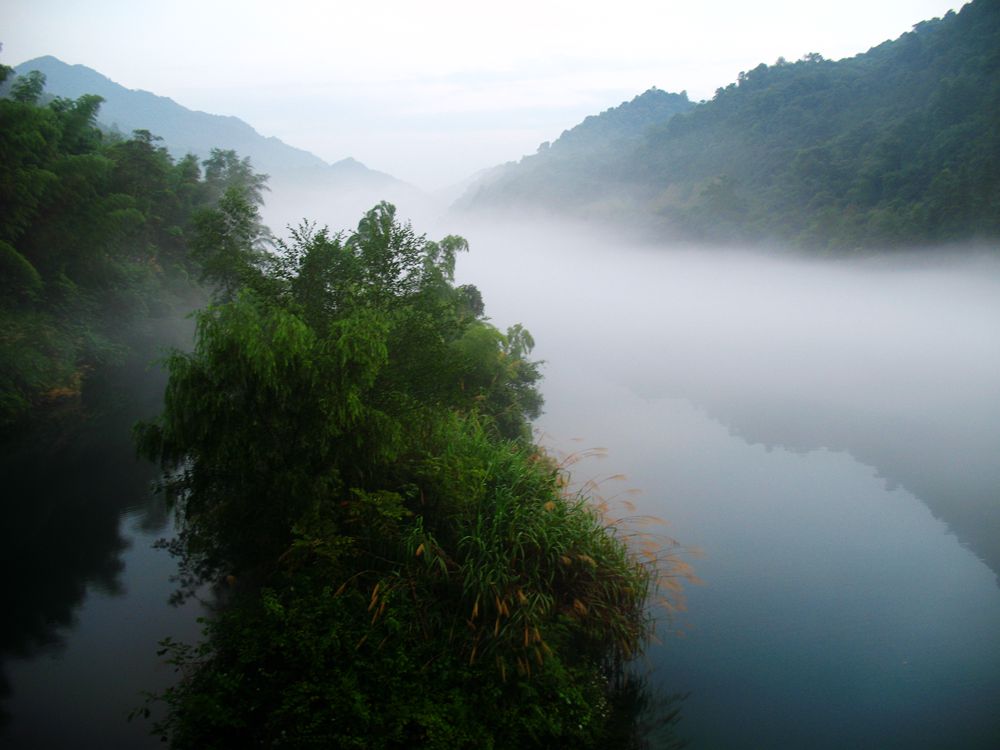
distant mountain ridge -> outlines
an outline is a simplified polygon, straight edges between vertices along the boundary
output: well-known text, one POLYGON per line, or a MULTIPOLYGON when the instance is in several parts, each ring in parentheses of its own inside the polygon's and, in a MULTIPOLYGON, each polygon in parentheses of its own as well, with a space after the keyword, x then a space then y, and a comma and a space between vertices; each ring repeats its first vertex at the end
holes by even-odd
POLYGON ((636 148, 648 130, 695 106, 684 92, 678 94, 668 93, 654 87, 630 100, 588 117, 574 127, 563 132, 555 142, 541 144, 536 154, 524 157, 519 161, 484 171, 457 202, 459 208, 539 205, 570 210, 584 202, 592 213, 596 204, 620 190, 627 178, 618 168, 618 153, 636 148))
POLYGON ((176 158, 191 152, 202 158, 207 157, 212 148, 230 148, 245 156, 250 156, 256 168, 262 171, 328 167, 325 161, 307 151, 290 146, 277 138, 262 136, 248 124, 236 117, 218 115, 187 109, 173 100, 147 91, 127 89, 98 72, 83 65, 69 65, 52 56, 44 56, 24 62, 14 68, 20 76, 36 69, 46 77, 46 91, 57 96, 75 98, 87 94, 96 94, 104 99, 99 116, 101 122, 127 135, 137 129, 145 129, 164 139, 164 144, 176 158))
POLYGON ((1000 1, 974 0, 960 10, 916 25, 913 30, 854 57, 832 62, 813 53, 792 64, 783 60, 739 74, 739 81, 717 91, 713 99, 663 117, 635 138, 597 144, 582 142, 569 159, 554 159, 557 145, 505 168, 461 198, 460 206, 482 210, 551 210, 572 215, 614 219, 623 224, 644 226, 650 234, 727 242, 787 242, 815 249, 847 250, 1000 238, 1000 1))
POLYGON ((608 149, 639 140, 651 127, 667 121, 675 114, 687 111, 695 106, 688 98, 686 92, 675 94, 662 91, 654 86, 631 100, 605 110, 598 115, 587 116, 579 125, 565 131, 551 146, 552 154, 569 153, 574 151, 608 149))
POLYGON ((277 138, 264 136, 238 117, 217 115, 189 109, 168 98, 145 91, 125 88, 97 71, 83 65, 70 65, 52 56, 44 56, 24 62, 14 68, 20 76, 36 69, 46 77, 45 93, 72 99, 94 93, 104 99, 98 117, 101 123, 126 135, 137 129, 147 130, 163 139, 163 144, 176 159, 190 152, 204 160, 214 148, 233 149, 242 157, 249 157, 254 170, 270 175, 265 219, 276 228, 308 217, 337 227, 352 226, 362 212, 382 199, 425 211, 426 200, 418 189, 390 175, 370 168, 350 156, 330 164, 308 151, 291 146, 277 138))

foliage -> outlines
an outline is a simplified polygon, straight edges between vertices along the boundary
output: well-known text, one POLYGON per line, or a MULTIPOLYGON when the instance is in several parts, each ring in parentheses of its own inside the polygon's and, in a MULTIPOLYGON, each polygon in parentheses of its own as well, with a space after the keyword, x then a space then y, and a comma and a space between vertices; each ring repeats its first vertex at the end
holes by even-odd
POLYGON ((629 101, 594 116, 590 116, 573 128, 563 132, 555 142, 541 144, 537 153, 495 170, 487 183, 474 188, 475 192, 461 200, 468 207, 516 207, 520 212, 539 206, 572 211, 584 206, 588 216, 607 214, 611 204, 631 178, 632 166, 623 162, 622 155, 631 152, 639 146, 650 129, 676 115, 690 110, 695 105, 688 100, 686 93, 674 94, 659 90, 654 87, 629 101))
POLYGON ((832 62, 812 54, 793 64, 762 65, 739 76, 739 82, 717 92, 713 101, 663 126, 635 156, 636 170, 662 187, 674 182, 684 197, 662 205, 664 218, 691 233, 714 238, 790 239, 811 247, 887 246, 997 236, 1000 199, 1000 151, 996 115, 1000 102, 998 40, 1000 33, 1000 7, 979 0, 942 19, 917 25, 913 31, 853 58, 832 62))
MULTIPOLYGON (((308 509, 341 491, 375 489, 412 448, 413 434, 426 429, 431 413, 450 407, 489 417, 493 431, 511 438, 527 436, 525 413, 536 413, 541 400, 532 387, 538 376, 537 364, 525 362, 531 338, 520 328, 505 337, 482 320, 463 313, 465 297, 450 285, 455 253, 465 247, 457 237, 430 243, 394 221, 394 209, 386 203, 369 212, 349 238, 305 226, 280 245, 282 252, 265 260, 246 244, 225 250, 245 285, 199 315, 195 352, 172 354, 164 420, 145 429, 144 446, 158 457, 188 466, 175 482, 175 493, 186 497, 186 512, 200 516, 189 530, 207 538, 190 546, 242 568, 252 557, 270 558, 289 544, 293 525, 308 509), (470 348, 467 341, 479 335, 486 347, 470 348)), ((194 242, 197 248, 214 237, 223 246, 227 238, 204 235, 194 242)), ((228 210, 224 204, 213 213, 221 217, 228 210)))
MULTIPOLYGON (((601 733, 610 716, 608 672, 601 634, 615 632, 603 619, 627 621, 644 633, 646 618, 639 596, 622 613, 600 609, 609 603, 597 588, 614 589, 614 580, 601 581, 602 573, 627 575, 634 586, 643 587, 649 573, 600 550, 615 544, 590 511, 554 493, 551 473, 523 447, 498 451, 476 427, 455 425, 455 439, 469 443, 459 449, 505 460, 495 476, 485 476, 479 498, 468 498, 462 516, 449 518, 429 500, 410 517, 398 502, 399 496, 353 493, 353 507, 329 511, 340 517, 339 536, 330 532, 332 518, 314 521, 309 535, 297 539, 264 589, 229 607, 209 625, 207 641, 195 652, 175 645, 170 652, 189 678, 165 696, 172 711, 164 727, 179 747, 318 743, 346 747, 602 747, 601 733), (535 498, 526 492, 536 487, 504 487, 509 481, 547 485, 548 494, 535 498), (514 508, 516 491, 522 490, 526 508, 514 508), (561 555, 539 546, 551 540, 561 555), (592 566, 586 559, 587 550, 599 556, 592 566), (450 551, 443 545, 462 533, 450 551), (523 551, 523 562, 509 559, 523 551)), ((479 454, 452 470, 481 469, 479 454)), ((434 493, 440 502, 459 500, 434 493)))
POLYGON ((479 292, 453 284, 455 254, 467 248, 461 237, 432 243, 396 221, 393 207, 384 203, 369 211, 349 236, 303 224, 273 257, 257 258, 247 249, 245 284, 199 315, 196 350, 172 355, 163 417, 139 429, 141 450, 164 463, 182 526, 181 545, 190 569, 208 581, 230 581, 235 597, 208 625, 202 646, 166 645, 184 679, 164 695, 169 714, 160 727, 177 747, 230 747, 252 745, 367 747, 598 747, 610 720, 614 678, 641 649, 652 625, 645 605, 657 576, 656 565, 639 560, 586 497, 567 492, 563 472, 528 440, 528 418, 540 408, 537 364, 527 360, 534 341, 519 325, 502 334, 483 319, 479 292))
POLYGON ((590 144, 563 163, 546 153, 524 159, 494 184, 482 187, 473 206, 541 205, 591 216, 598 212, 666 234, 718 241, 783 241, 818 250, 848 250, 1000 237, 1000 35, 1000 6, 993 0, 975 0, 943 18, 918 24, 912 31, 852 58, 831 62, 812 52, 793 64, 783 60, 738 74, 738 81, 718 90, 713 99, 683 111, 662 114, 639 138, 606 145, 590 144), (584 189, 578 172, 592 166, 601 177, 600 190, 584 189))
POLYGON ((263 233, 253 201, 259 200, 265 176, 253 174, 247 161, 238 159, 233 152, 213 152, 204 177, 194 156, 175 162, 149 131, 136 131, 130 139, 104 135, 95 124, 102 99, 89 95, 72 100, 44 96, 44 76, 35 72, 14 79, 7 98, 0 98, 0 353, 0 429, 8 430, 55 394, 77 394, 124 354, 130 342, 144 337, 144 324, 173 310, 185 311, 205 297, 194 281, 199 274, 219 284, 210 264, 190 250, 190 241, 199 227, 198 214, 221 200, 238 201, 245 193, 251 203, 249 222, 256 238, 263 233))

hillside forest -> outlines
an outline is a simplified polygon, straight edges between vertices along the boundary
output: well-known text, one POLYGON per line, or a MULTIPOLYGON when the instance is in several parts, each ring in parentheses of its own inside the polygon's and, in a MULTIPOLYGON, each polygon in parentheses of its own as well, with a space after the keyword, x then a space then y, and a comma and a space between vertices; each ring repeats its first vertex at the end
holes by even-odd
POLYGON ((788 243, 813 253, 919 247, 946 242, 972 242, 1000 236, 1000 3, 976 0, 942 18, 919 23, 910 32, 853 57, 834 61, 813 52, 796 61, 779 60, 740 73, 737 81, 717 90, 713 99, 693 105, 684 96, 653 89, 570 130, 537 153, 493 171, 464 195, 461 205, 475 210, 552 211, 642 227, 645 235, 727 243, 788 243))

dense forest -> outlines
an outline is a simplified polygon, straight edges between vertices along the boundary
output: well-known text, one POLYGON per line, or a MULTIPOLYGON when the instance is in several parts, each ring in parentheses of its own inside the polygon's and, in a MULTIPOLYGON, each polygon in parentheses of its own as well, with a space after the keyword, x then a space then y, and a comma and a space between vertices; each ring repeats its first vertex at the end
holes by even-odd
POLYGON ((179 534, 169 545, 181 564, 179 597, 211 590, 217 604, 200 645, 165 642, 163 654, 179 669, 179 683, 149 700, 166 704, 166 715, 154 728, 178 748, 262 745, 361 747, 623 747, 636 740, 635 719, 644 704, 640 682, 626 673, 652 632, 651 596, 659 590, 676 603, 676 576, 685 572, 652 539, 615 521, 595 498, 569 489, 567 471, 532 443, 529 421, 540 412, 539 363, 529 359, 534 341, 520 324, 502 332, 489 323, 477 288, 453 284, 456 254, 468 249, 460 236, 432 242, 397 220, 391 204, 379 204, 347 235, 305 223, 276 240, 258 218, 267 179, 232 151, 216 150, 201 164, 193 155, 175 161, 148 130, 125 139, 97 128, 98 96, 63 99, 45 95, 42 74, 15 78, 1 104, 3 284, 3 423, 9 437, 53 402, 86 400, 122 361, 152 352, 156 321, 197 308, 194 344, 170 354, 164 412, 135 429, 141 453, 164 466, 162 489, 176 515, 179 534))
POLYGON ((626 115, 645 116, 646 128, 639 139, 626 131, 611 151, 603 144, 575 153, 573 161, 559 158, 570 149, 573 130, 539 153, 501 171, 470 191, 462 203, 475 208, 542 206, 581 215, 639 222, 654 234, 720 241, 787 241, 813 249, 875 248, 994 238, 1000 233, 1000 6, 995 0, 977 0, 943 18, 920 23, 910 32, 847 60, 831 61, 812 53, 795 62, 780 61, 739 74, 739 81, 717 91, 712 100, 661 117, 639 106, 656 91, 600 115, 611 130, 626 115))
MULTIPOLYGON (((207 210, 228 196, 246 195, 253 206, 259 205, 265 181, 232 151, 217 150, 202 164, 193 156, 174 161, 149 131, 137 131, 128 139, 103 132, 95 125, 101 99, 91 94, 72 100, 44 95, 44 77, 36 73, 14 79, 7 97, 0 99, 0 342, 0 431, 12 430, 37 407, 64 399, 97 393, 108 374, 131 357, 134 350, 155 353, 156 321, 179 317, 208 299, 200 285, 203 273, 194 236, 211 218, 207 210)), ((248 218, 256 229, 259 223, 253 215, 248 218)))

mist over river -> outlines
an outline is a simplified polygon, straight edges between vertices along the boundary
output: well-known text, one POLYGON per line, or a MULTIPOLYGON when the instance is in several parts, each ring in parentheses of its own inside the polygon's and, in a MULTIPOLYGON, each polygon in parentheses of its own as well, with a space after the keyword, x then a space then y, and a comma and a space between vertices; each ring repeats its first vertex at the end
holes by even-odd
MULTIPOLYGON (((572 467, 577 484, 624 472, 628 479, 601 483, 602 494, 628 496, 642 513, 668 520, 665 533, 701 554, 685 553, 703 583, 686 587, 687 611, 659 624, 659 638, 639 666, 664 693, 687 693, 675 731, 695 748, 994 748, 1000 746, 1000 341, 1000 263, 989 255, 933 253, 854 260, 805 260, 785 254, 686 247, 640 247, 599 231, 575 226, 455 220, 429 235, 457 232, 469 238, 472 252, 459 258, 457 280, 479 286, 494 324, 502 328, 521 321, 537 339, 534 355, 544 360, 545 412, 537 423, 541 442, 559 455, 604 447, 608 456, 572 467)), ((0 747, 158 747, 146 724, 124 722, 144 689, 162 689, 174 676, 155 656, 159 638, 195 639, 200 608, 168 606, 174 562, 151 543, 172 530, 164 510, 148 494, 155 467, 135 462, 127 429, 134 419, 155 413, 163 377, 140 366, 130 375, 148 385, 136 408, 110 417, 85 435, 63 433, 8 459, 3 471, 7 490, 18 498, 5 524, 6 566, 17 618, 7 617, 2 648, 6 719, 0 730, 0 747)))
POLYGON ((703 553, 692 561, 702 584, 687 587, 687 611, 659 628, 663 643, 650 649, 644 665, 666 692, 690 692, 676 732, 697 747, 991 748, 1000 746, 1000 432, 1000 263, 984 254, 923 254, 856 260, 805 260, 782 254, 686 247, 629 247, 616 237, 572 226, 471 223, 460 228, 473 250, 459 260, 459 279, 479 285, 495 325, 523 322, 537 339, 536 356, 544 360, 546 411, 538 421, 543 443, 562 454, 600 445, 608 457, 581 462, 572 469, 578 483, 624 472, 628 482, 602 488, 607 495, 638 487, 637 510, 668 520, 667 534, 703 553))

